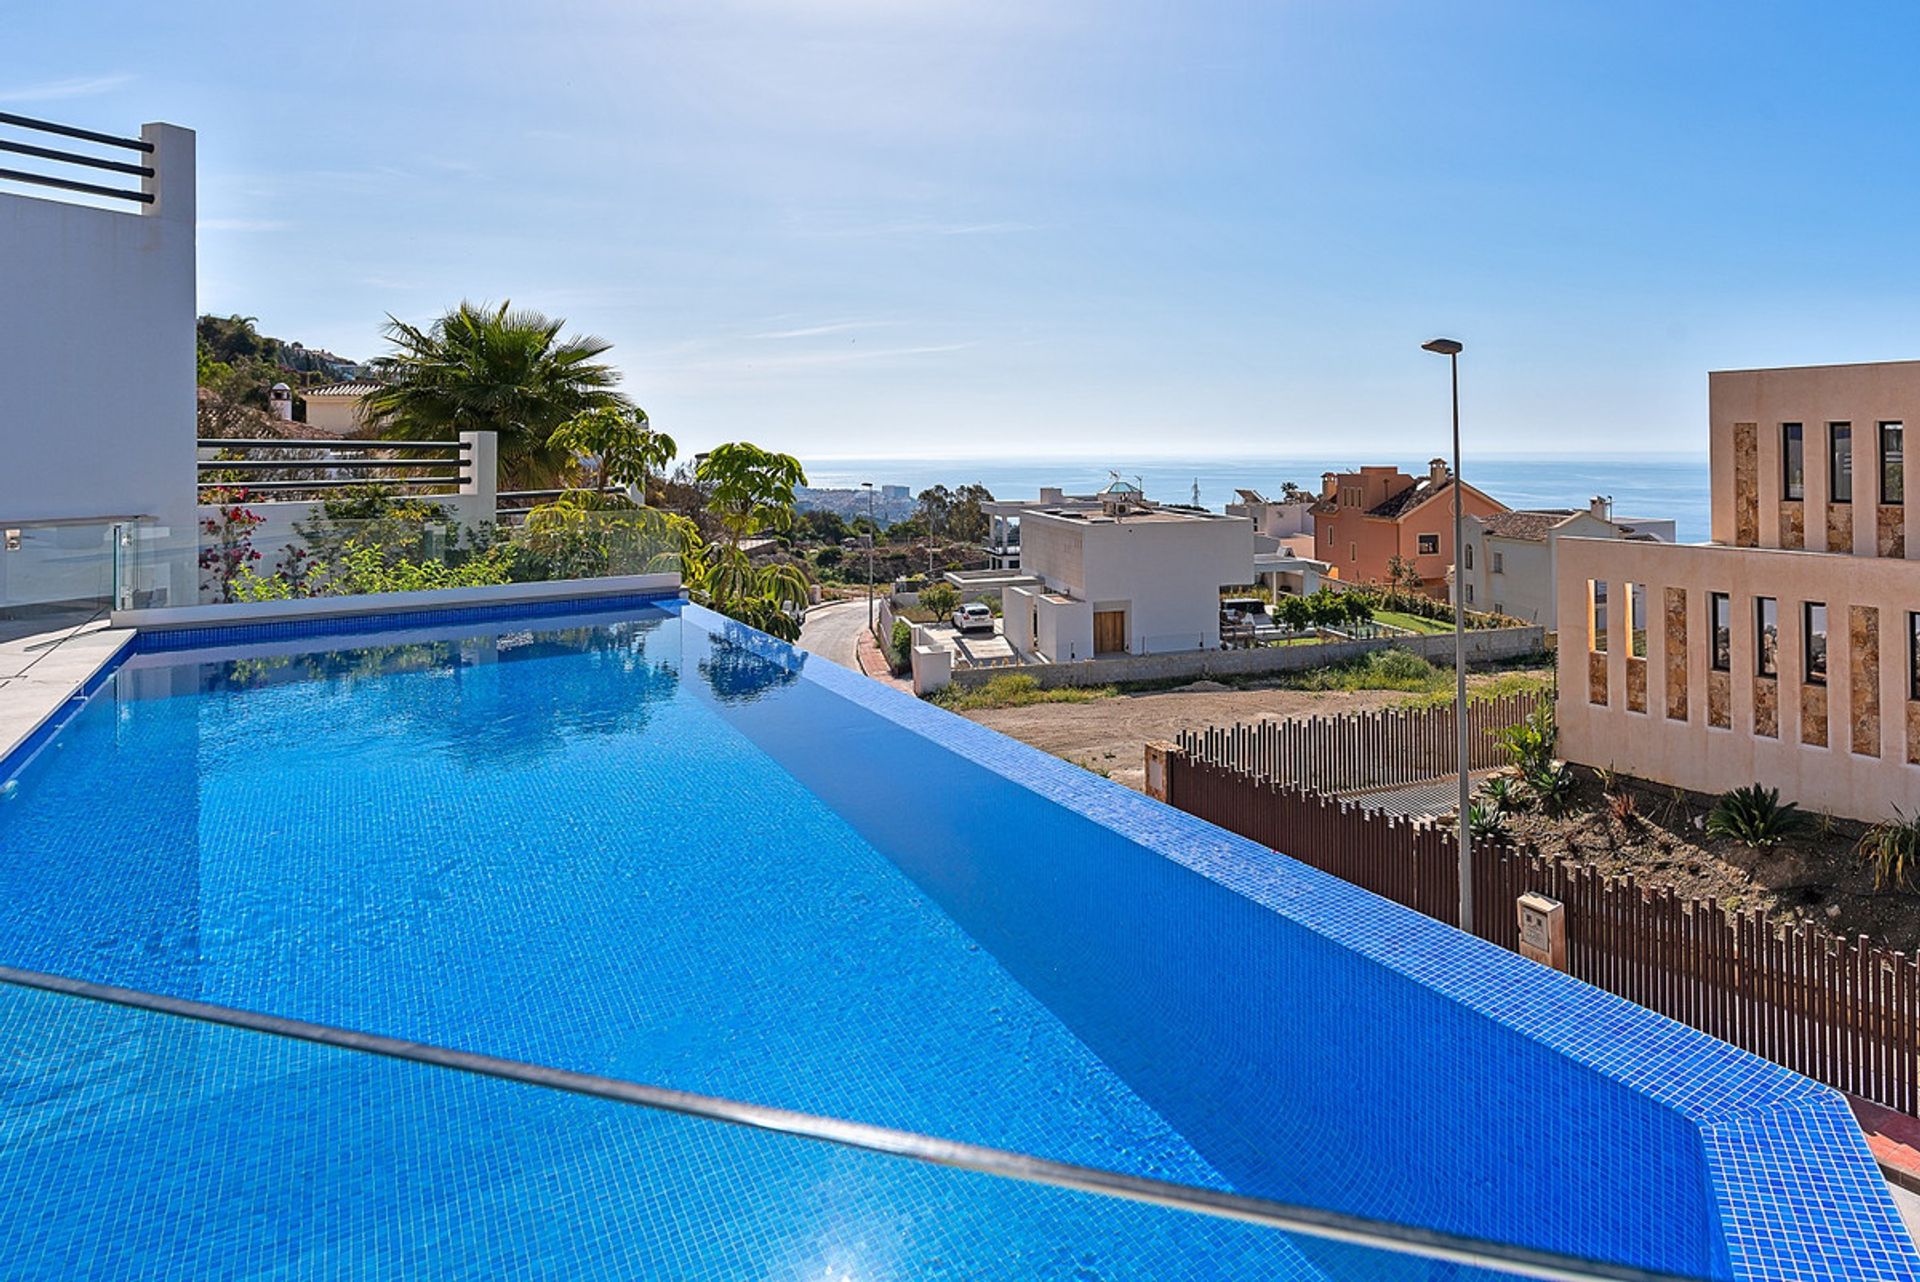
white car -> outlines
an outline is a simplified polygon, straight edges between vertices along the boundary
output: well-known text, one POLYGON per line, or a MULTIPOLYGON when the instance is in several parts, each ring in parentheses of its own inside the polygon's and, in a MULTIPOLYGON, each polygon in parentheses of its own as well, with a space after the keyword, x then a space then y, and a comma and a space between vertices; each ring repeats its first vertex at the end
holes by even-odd
POLYGON ((958 632, 981 631, 991 632, 994 627, 994 617, 989 607, 982 603, 975 602, 962 605, 955 610, 951 616, 953 625, 958 632))

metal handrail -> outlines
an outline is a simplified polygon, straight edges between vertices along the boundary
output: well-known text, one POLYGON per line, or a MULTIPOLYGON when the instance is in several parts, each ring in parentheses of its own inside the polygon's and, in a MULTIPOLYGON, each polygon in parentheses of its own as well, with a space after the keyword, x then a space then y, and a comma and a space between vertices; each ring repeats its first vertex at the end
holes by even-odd
POLYGON ((453 477, 424 477, 420 478, 339 478, 309 480, 243 481, 202 480, 196 483, 200 490, 230 488, 261 492, 339 489, 370 487, 403 488, 408 489, 457 487, 465 479, 453 477))
POLYGON ((146 140, 121 137, 6 112, 0 112, 0 124, 13 125, 21 128, 56 134, 105 145, 115 146, 144 153, 153 153, 154 145, 146 140))
POLYGON ((199 460, 198 467, 203 470, 246 469, 337 468, 346 469, 389 468, 416 466, 431 467, 464 467, 465 461, 448 458, 336 458, 332 459, 227 459, 199 460))
MULTIPOLYGON (((0 151, 54 162, 132 175, 146 179, 155 176, 153 167, 111 160, 68 150, 0 139, 0 151)), ((156 202, 153 192, 114 187, 48 174, 10 168, 0 168, 0 179, 147 204, 156 202)), ((125 138, 10 113, 0 112, 0 124, 150 154, 155 150, 153 144, 144 140, 125 138)))
POLYGON ((233 438, 199 438, 196 445, 201 448, 261 449, 279 448, 345 450, 420 448, 468 451, 471 443, 464 441, 389 440, 369 440, 338 438, 327 439, 233 438))
POLYGON ((0 966, 0 983, 575 1094, 1008 1179, 1145 1203, 1388 1252, 1469 1266, 1547 1282, 1693 1282, 1682 1275, 1579 1259, 1537 1249, 1491 1242, 1329 1210, 1108 1171, 898 1129, 667 1088, 22 969, 0 966))

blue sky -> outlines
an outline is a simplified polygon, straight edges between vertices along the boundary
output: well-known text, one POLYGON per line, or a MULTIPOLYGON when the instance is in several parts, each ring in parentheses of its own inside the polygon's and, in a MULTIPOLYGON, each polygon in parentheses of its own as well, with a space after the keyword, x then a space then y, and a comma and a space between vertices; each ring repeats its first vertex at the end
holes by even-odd
POLYGON ((1444 363, 1417 350, 1432 333, 1462 337, 1469 445, 1512 453, 1704 450, 1706 369, 1918 357, 1920 115, 1912 80, 1920 6, 1574 2, 1409 4, 1346 0, 1269 4, 845 0, 458 4, 211 5, 27 4, 9 14, 0 109, 121 132, 158 118, 199 131, 202 309, 255 315, 266 331, 369 357, 385 312, 421 321, 462 296, 534 305, 612 340, 630 392, 687 447, 743 436, 815 459, 834 455, 1299 454, 1427 458, 1445 436, 1444 363))

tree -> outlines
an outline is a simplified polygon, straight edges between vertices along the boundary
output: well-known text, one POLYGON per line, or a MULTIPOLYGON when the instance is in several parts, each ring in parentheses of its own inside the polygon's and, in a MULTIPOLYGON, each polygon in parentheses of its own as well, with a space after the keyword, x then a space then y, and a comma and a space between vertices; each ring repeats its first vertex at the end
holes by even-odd
POLYGON ((1297 595, 1285 595, 1275 602, 1274 612, 1289 629, 1296 632, 1305 632, 1314 622, 1314 611, 1307 598, 1297 595))
POLYGON ((721 444, 699 460, 695 477, 708 487, 708 508, 720 521, 730 547, 737 548, 742 539, 769 531, 784 532, 792 527, 797 501, 796 488, 807 483, 803 467, 794 456, 769 451, 747 442, 721 444))
POLYGON ((932 613, 938 619, 943 619, 950 615, 958 605, 958 593, 952 586, 944 582, 937 582, 921 590, 918 599, 919 605, 932 613))
POLYGON ((1412 560, 1396 555, 1390 557, 1387 566, 1389 587, 1396 591, 1419 592, 1423 589, 1423 580, 1416 564, 1412 560))
POLYGON ((645 411, 633 406, 601 406, 579 413, 556 428, 548 443, 577 457, 595 459, 595 489, 604 495, 609 484, 640 487, 643 501, 650 478, 664 469, 676 458, 678 447, 671 437, 651 429, 645 411))
POLYGON ((423 328, 389 317, 383 334, 396 350, 373 363, 377 376, 388 385, 366 398, 367 416, 385 423, 383 434, 391 438, 449 439, 464 431, 492 431, 498 434, 501 480, 511 488, 543 488, 553 485, 573 461, 567 449, 551 442, 557 427, 583 412, 600 407, 627 408, 630 402, 615 390, 619 372, 598 360, 611 346, 597 337, 560 336, 566 322, 508 304, 494 308, 465 302, 423 328))
POLYGON ((849 536, 849 527, 845 519, 835 512, 821 507, 799 514, 796 523, 796 530, 805 538, 831 545, 837 545, 849 536))
POLYGON ((954 491, 946 529, 950 538, 959 542, 978 544, 986 542, 990 533, 990 522, 981 505, 994 499, 991 493, 985 486, 976 483, 962 486, 954 491))
POLYGON ((1362 625, 1371 622, 1374 612, 1373 604, 1363 593, 1349 591, 1341 595, 1347 621, 1357 625, 1362 625))

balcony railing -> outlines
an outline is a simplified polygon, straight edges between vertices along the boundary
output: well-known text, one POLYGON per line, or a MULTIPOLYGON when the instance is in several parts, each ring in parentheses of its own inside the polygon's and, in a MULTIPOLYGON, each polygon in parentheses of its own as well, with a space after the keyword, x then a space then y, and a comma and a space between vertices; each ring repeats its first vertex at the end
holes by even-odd
POLYGON ((122 160, 0 136, 0 153, 28 158, 43 163, 45 169, 29 170, 0 166, 0 179, 148 205, 156 198, 147 187, 156 170, 143 161, 154 152, 154 143, 141 139, 126 138, 0 111, 0 126, 39 137, 52 136, 133 152, 141 161, 122 160), (88 180, 101 173, 129 176, 141 180, 140 187, 115 186, 88 180))
POLYGON ((238 488, 279 498, 318 497, 376 487, 413 497, 454 494, 473 482, 472 441, 365 441, 329 439, 217 438, 198 441, 202 456, 198 462, 198 486, 203 499, 213 490, 238 488))

